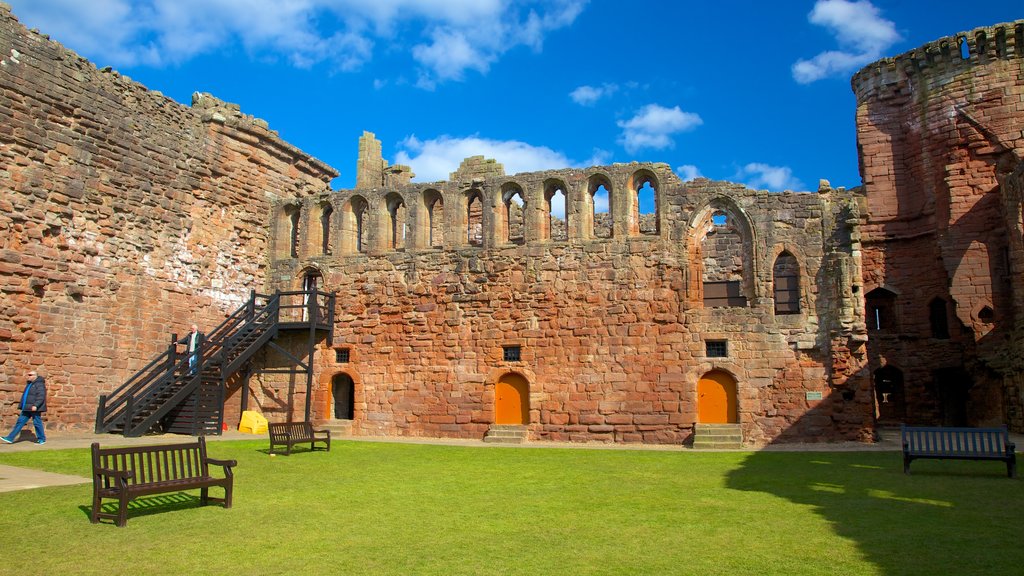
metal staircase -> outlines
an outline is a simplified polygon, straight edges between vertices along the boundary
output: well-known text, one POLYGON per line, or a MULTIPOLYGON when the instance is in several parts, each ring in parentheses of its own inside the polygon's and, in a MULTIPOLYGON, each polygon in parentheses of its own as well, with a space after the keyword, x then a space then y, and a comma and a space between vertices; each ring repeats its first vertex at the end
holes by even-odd
POLYGON ((96 433, 116 433, 135 438, 153 430, 192 435, 220 435, 223 424, 226 381, 249 366, 254 355, 266 346, 275 346, 272 341, 284 330, 309 330, 310 340, 309 360, 305 363, 293 357, 294 362, 303 368, 311 383, 313 343, 317 331, 327 331, 330 340, 333 323, 335 295, 311 290, 307 292, 280 292, 267 296, 252 292, 248 301, 208 334, 199 350, 195 374, 189 371, 189 354, 179 352, 174 334, 167 349, 115 391, 99 397, 95 429, 96 433))

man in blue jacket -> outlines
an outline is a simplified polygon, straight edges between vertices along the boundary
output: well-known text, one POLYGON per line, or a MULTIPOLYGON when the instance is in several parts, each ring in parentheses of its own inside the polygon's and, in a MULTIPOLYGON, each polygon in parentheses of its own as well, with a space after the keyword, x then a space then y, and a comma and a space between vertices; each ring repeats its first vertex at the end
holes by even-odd
POLYGON ((29 419, 33 420, 37 444, 45 444, 46 440, 41 414, 46 411, 46 387, 44 379, 38 375, 35 370, 30 370, 27 375, 27 383, 19 404, 20 415, 14 427, 9 435, 0 438, 4 442, 10 444, 16 441, 20 432, 29 419))

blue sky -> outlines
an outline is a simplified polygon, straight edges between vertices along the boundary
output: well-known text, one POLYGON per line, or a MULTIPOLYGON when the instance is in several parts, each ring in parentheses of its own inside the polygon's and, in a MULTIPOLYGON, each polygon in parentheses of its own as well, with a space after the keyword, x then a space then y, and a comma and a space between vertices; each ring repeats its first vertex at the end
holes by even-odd
POLYGON ((284 139, 341 171, 334 188, 354 186, 357 140, 365 129, 377 134, 389 162, 411 165, 420 182, 444 180, 464 157, 480 154, 502 161, 507 173, 638 160, 668 163, 683 179, 698 175, 770 190, 816 190, 820 178, 845 188, 859 185, 851 75, 868 63, 962 31, 1024 17, 1020 0, 827 0, 809 1, 407 0, 6 0, 22 22, 47 34, 102 67, 108 66, 186 105, 195 91, 209 92, 268 122, 284 139))

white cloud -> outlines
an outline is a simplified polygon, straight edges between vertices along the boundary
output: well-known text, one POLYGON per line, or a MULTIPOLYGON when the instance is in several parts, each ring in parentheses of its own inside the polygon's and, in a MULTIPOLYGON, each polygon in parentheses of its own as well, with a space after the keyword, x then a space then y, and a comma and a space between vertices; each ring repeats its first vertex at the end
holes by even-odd
POLYGON ((571 25, 589 0, 103 0, 10 0, 16 15, 30 27, 38 27, 66 45, 102 65, 127 66, 142 65, 159 66, 183 62, 201 54, 222 50, 237 42, 250 52, 284 57, 295 66, 307 67, 326 62, 341 70, 355 70, 372 59, 375 42, 383 40, 406 51, 421 68, 421 85, 429 87, 438 81, 462 79, 466 71, 484 72, 506 52, 522 45, 540 51, 546 34, 571 25))
POLYGON ((569 95, 572 100, 576 103, 583 106, 592 106, 598 101, 615 93, 618 89, 618 85, 607 83, 597 87, 586 85, 580 86, 573 90, 569 95))
POLYGON ((682 132, 691 130, 704 123, 698 114, 684 112, 677 106, 669 109, 656 104, 649 104, 643 108, 630 120, 618 122, 618 126, 623 129, 618 142, 631 154, 643 149, 649 148, 657 150, 674 147, 674 142, 672 135, 682 132))
POLYGON ((411 166, 418 182, 429 182, 447 180, 452 172, 456 171, 463 160, 471 156, 482 155, 487 158, 492 158, 503 165, 506 174, 512 174, 578 166, 561 153, 543 146, 536 146, 513 140, 504 141, 494 140, 474 136, 458 138, 445 135, 434 139, 422 141, 414 136, 409 136, 400 143, 401 150, 396 154, 395 163, 411 166))
POLYGON ((827 28, 834 34, 841 50, 825 51, 809 60, 800 59, 792 67, 793 78, 799 83, 806 84, 832 75, 845 75, 883 56, 884 52, 901 39, 895 27, 894 23, 881 17, 880 12, 869 0, 818 0, 808 17, 811 23, 827 28))
POLYGON ((762 163, 749 163, 740 170, 736 178, 751 188, 758 189, 766 189, 771 191, 798 190, 804 189, 804 184, 798 179, 793 177, 791 168, 773 166, 762 163))
POLYGON ((703 176, 698 168, 693 165, 681 165, 676 168, 676 173, 685 181, 689 181, 703 176))

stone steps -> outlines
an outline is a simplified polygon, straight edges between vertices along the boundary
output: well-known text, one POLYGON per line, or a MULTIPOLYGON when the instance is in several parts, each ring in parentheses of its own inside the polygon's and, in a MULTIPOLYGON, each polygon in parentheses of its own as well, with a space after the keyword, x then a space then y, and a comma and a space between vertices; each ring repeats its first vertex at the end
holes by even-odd
POLYGON ((700 423, 694 425, 694 432, 693 449, 739 449, 743 447, 742 442, 742 432, 740 424, 706 424, 700 423))
POLYGON ((345 437, 352 436, 352 420, 333 419, 324 421, 314 427, 320 429, 326 429, 331 431, 331 438, 345 437))
POLYGON ((522 444, 526 442, 528 438, 528 430, 526 426, 520 425, 504 425, 492 424, 483 439, 484 442, 506 444, 522 444))

